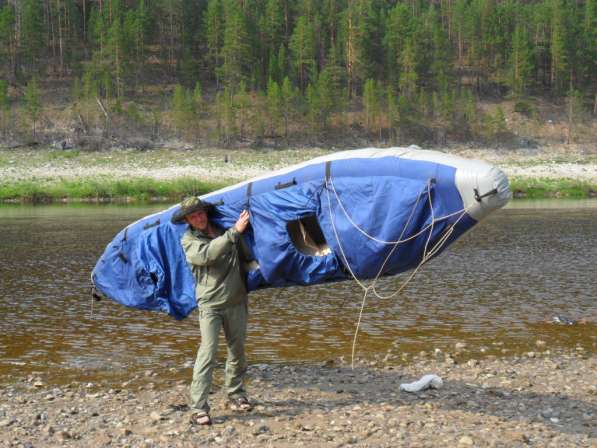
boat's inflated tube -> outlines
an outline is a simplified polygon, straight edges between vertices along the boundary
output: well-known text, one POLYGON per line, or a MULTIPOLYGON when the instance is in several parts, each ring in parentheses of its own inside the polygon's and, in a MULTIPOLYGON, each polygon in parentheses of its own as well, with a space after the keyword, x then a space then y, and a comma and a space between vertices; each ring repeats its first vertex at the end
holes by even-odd
MULTIPOLYGON (((249 211, 251 225, 243 235, 257 262, 247 274, 248 290, 272 286, 307 285, 350 278, 353 274, 359 278, 396 274, 415 267, 435 248, 434 256, 490 212, 504 205, 510 198, 508 182, 502 171, 484 162, 469 160, 447 154, 410 147, 402 148, 352 150, 328 155, 202 196, 201 199, 217 205, 212 220, 224 229, 233 226, 243 208, 249 211)), ((164 311, 177 318, 183 318, 195 308, 194 280, 183 253, 179 238, 188 229, 186 224, 171 224, 170 219, 177 206, 142 219, 122 230, 108 246, 96 265, 91 278, 98 291, 119 303, 137 308, 164 311)))

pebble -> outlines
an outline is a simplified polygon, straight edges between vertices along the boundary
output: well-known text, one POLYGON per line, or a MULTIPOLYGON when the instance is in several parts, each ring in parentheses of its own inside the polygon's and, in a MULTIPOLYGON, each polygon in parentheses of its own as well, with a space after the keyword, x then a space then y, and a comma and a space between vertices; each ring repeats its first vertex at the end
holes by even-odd
POLYGON ((15 423, 16 421, 15 419, 7 418, 0 421, 0 427, 7 427, 15 423))
POLYGON ((271 431, 270 430, 269 427, 265 425, 261 425, 259 426, 254 428, 252 432, 253 435, 257 435, 266 433, 271 431))
POLYGON ((576 354, 573 348, 572 354, 547 356, 543 350, 532 359, 525 355, 506 359, 479 357, 454 367, 433 356, 399 365, 392 371, 383 370, 383 363, 378 363, 376 368, 368 368, 369 360, 353 371, 347 365, 279 366, 252 367, 249 389, 257 404, 255 413, 238 416, 224 409, 224 393, 219 387, 212 401, 214 427, 193 427, 188 424, 188 412, 183 408, 172 410, 168 403, 183 403, 188 383, 175 386, 160 377, 143 376, 131 387, 121 393, 97 383, 98 394, 84 394, 85 384, 75 386, 73 395, 67 397, 66 388, 52 389, 52 405, 42 400, 49 392, 25 387, 33 383, 20 383, 25 390, 4 389, 0 411, 0 425, 8 420, 13 421, 0 431, 9 440, 21 440, 7 446, 22 447, 26 441, 35 446, 62 446, 165 447, 202 446, 212 443, 222 446, 345 446, 349 445, 368 446, 515 446, 531 443, 535 446, 590 446, 588 431, 595 417, 590 404, 597 391, 584 371, 595 371, 595 359, 583 352, 576 354), (447 380, 445 389, 408 396, 396 393, 396 384, 433 372, 447 380), (155 390, 137 389, 155 380, 155 390), (166 417, 171 423, 156 425, 166 417))
POLYGON ((473 446, 474 444, 473 439, 469 436, 464 436, 460 438, 458 444, 464 446, 473 446))
POLYGON ((68 432, 64 430, 63 430, 56 432, 56 438, 57 436, 58 440, 63 442, 69 439, 71 439, 71 434, 68 432))

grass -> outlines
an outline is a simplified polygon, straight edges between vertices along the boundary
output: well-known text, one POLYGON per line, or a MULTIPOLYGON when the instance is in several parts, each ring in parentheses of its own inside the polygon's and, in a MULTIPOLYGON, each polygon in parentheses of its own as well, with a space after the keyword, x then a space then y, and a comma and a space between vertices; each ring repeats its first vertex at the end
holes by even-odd
MULTIPOLYGON (((14 182, 9 184, 0 184, 0 202, 43 203, 65 201, 117 202, 154 202, 178 200, 188 195, 201 195, 225 187, 230 182, 206 182, 191 178, 179 178, 167 180, 159 180, 141 177, 127 180, 96 179, 62 180, 47 182, 31 180, 14 182)), ((542 179, 512 178, 511 189, 516 197, 532 199, 551 198, 585 198, 597 195, 597 185, 570 179, 542 179)))
POLYGON ((510 181, 510 186, 515 198, 520 197, 531 199, 556 198, 587 198, 597 195, 597 184, 594 184, 578 180, 570 179, 543 179, 521 178, 512 178, 510 181))
POLYGON ((191 178, 180 178, 169 180, 158 180, 150 178, 135 178, 126 180, 92 179, 70 180, 60 180, 56 182, 47 183, 32 181, 19 181, 9 184, 0 184, 0 201, 7 202, 41 203, 68 200, 107 202, 107 201, 122 202, 149 202, 179 200, 185 196, 193 194, 198 195, 207 193, 226 186, 224 182, 204 182, 191 178))
MULTIPOLYGON (((150 202, 178 200, 188 194, 203 194, 236 182, 328 153, 329 149, 241 150, 211 149, 177 150, 162 149, 149 151, 125 150, 116 150, 104 152, 90 152, 75 150, 64 151, 47 148, 0 150, 0 202, 21 202, 36 203, 65 201, 98 202, 150 202), (155 174, 167 172, 163 179, 155 179, 155 174)), ((550 179, 522 177, 511 177, 511 188, 516 197, 531 198, 584 198, 597 196, 597 182, 574 179, 550 179)), ((545 163, 556 164, 565 162, 579 164, 596 163, 597 155, 578 153, 563 155, 557 152, 536 156, 499 160, 502 166, 532 166, 545 163)))

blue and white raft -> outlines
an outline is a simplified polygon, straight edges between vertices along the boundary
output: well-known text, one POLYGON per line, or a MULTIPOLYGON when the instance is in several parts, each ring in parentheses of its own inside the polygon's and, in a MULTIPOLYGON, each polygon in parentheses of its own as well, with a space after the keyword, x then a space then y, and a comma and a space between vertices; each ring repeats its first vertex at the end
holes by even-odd
MULTIPOLYGON (((256 260, 247 270, 247 290, 292 285, 309 285, 352 278, 360 280, 396 274, 415 268, 435 256, 489 213, 505 205, 511 197, 507 178, 502 171, 482 161, 469 160, 449 154, 409 147, 401 148, 351 150, 327 155, 205 195, 200 197, 217 207, 211 219, 222 228, 233 226, 243 208, 250 212, 250 228, 242 235, 256 260)), ((186 317, 196 306, 193 277, 182 250, 180 238, 187 229, 187 224, 172 224, 170 218, 180 205, 176 205, 164 211, 148 216, 126 227, 110 242, 93 270, 92 280, 98 292, 120 303, 134 308, 163 311, 178 319, 186 317)))

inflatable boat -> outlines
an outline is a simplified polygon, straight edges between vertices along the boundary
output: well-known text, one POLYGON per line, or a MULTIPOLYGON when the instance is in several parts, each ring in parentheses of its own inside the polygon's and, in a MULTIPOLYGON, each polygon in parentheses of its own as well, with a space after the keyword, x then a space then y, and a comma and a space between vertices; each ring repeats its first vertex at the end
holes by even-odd
MULTIPOLYGON (((482 161, 470 160, 445 153, 410 147, 406 148, 371 148, 333 153, 201 196, 202 200, 214 204, 215 210, 210 219, 223 229, 232 226, 243 209, 249 210, 250 226, 243 236, 255 259, 246 272, 247 290, 294 285, 310 285, 354 278, 362 280, 397 274, 417 267, 439 254, 452 242, 491 212, 505 205, 511 197, 507 178, 502 171, 482 161)), ((170 217, 180 208, 178 204, 162 212, 145 217, 123 229, 108 245, 92 271, 92 281, 98 293, 127 306, 165 312, 178 319, 184 318, 196 307, 194 280, 180 244, 181 237, 187 229, 187 224, 173 224, 170 217)))

